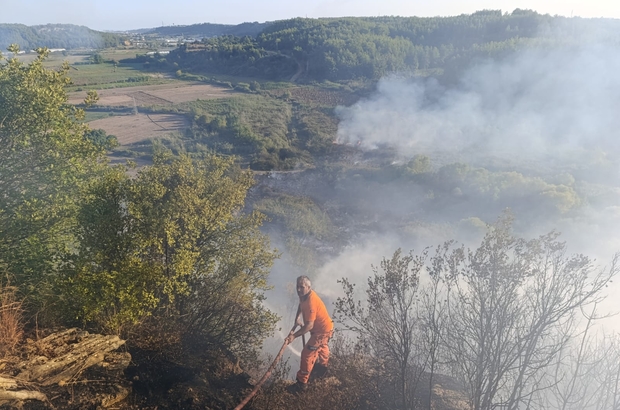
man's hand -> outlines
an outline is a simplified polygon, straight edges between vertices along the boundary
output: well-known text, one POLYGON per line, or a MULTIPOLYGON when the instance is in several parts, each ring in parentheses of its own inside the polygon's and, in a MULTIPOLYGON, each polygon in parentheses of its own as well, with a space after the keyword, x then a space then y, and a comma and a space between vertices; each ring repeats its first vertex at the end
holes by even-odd
POLYGON ((289 344, 293 342, 295 338, 294 332, 292 331, 291 331, 285 340, 286 344, 289 344))

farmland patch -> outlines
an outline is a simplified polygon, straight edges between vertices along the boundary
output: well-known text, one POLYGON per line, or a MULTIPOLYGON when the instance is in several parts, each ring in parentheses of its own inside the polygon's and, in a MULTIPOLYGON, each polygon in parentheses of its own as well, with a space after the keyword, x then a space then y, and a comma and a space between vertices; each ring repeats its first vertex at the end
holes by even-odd
MULTIPOLYGON (((135 105, 140 106, 167 105, 191 101, 231 97, 236 93, 232 90, 207 84, 199 83, 174 83, 170 84, 148 85, 102 90, 98 92, 100 101, 96 104, 100 106, 132 107, 135 99, 135 105)), ((74 104, 81 104, 86 96, 86 91, 69 93, 69 103, 74 104)))
POLYGON ((292 99, 304 104, 311 104, 334 107, 340 105, 349 106, 356 102, 360 97, 349 91, 337 90, 327 90, 314 87, 292 87, 287 89, 280 89, 271 91, 271 95, 278 97, 282 97, 288 93, 292 99))
POLYGON ((189 126, 189 122, 185 116, 176 114, 144 114, 140 113, 135 115, 114 116, 89 122, 89 126, 93 129, 103 129, 108 134, 116 136, 120 145, 128 145, 148 139, 153 138, 162 137, 168 134, 181 131, 189 126))

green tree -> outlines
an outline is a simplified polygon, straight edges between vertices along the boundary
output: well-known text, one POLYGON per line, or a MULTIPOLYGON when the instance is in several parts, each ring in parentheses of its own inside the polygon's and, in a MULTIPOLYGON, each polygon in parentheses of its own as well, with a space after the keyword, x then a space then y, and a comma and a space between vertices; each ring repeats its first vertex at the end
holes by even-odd
POLYGON ((105 61, 102 55, 98 53, 91 55, 91 59, 94 64, 101 64, 105 61))
MULTIPOLYGON (((61 257, 73 244, 72 232, 82 190, 87 183, 101 168, 103 163, 103 152, 83 136, 89 128, 80 122, 84 112, 67 104, 66 86, 70 81, 67 76, 68 64, 57 70, 46 69, 43 64, 48 53, 46 49, 39 49, 37 59, 27 65, 14 58, 9 59, 0 64, 0 193, 0 260, 15 277, 21 292, 30 293, 40 305, 49 289, 49 279, 58 269, 61 257)), ((19 51, 18 46, 12 46, 8 50, 15 54, 19 51)))
POLYGON ((112 169, 106 177, 94 184, 80 214, 79 248, 60 285, 60 294, 71 295, 65 304, 75 317, 94 326, 118 332, 128 329, 148 317, 174 325, 181 333, 196 335, 209 342, 221 344, 242 355, 252 354, 275 323, 276 317, 261 304, 267 285, 267 275, 276 253, 270 248, 268 238, 258 231, 264 217, 257 213, 245 214, 241 212, 247 191, 253 183, 253 176, 236 168, 234 160, 212 156, 193 161, 188 157, 172 158, 168 153, 155 155, 153 165, 142 169, 134 180, 127 177, 123 169, 112 169))
POLYGON ((104 149, 109 150, 118 146, 118 142, 117 138, 113 135, 108 135, 105 130, 101 129, 94 129, 89 131, 85 134, 86 138, 90 140, 93 144, 104 149))
POLYGON ((253 81, 250 83, 250 87, 251 91, 257 92, 261 90, 261 86, 259 82, 255 81, 253 81))

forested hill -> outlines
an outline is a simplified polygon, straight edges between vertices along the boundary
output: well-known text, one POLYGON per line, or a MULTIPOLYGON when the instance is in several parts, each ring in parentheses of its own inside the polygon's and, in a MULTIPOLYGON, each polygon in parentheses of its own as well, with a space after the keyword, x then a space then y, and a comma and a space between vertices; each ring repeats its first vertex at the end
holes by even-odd
POLYGON ((117 34, 100 32, 92 30, 84 26, 80 26, 68 24, 53 24, 32 26, 28 26, 21 24, 0 24, 0 50, 5 50, 10 44, 18 44, 21 50, 30 50, 38 47, 59 48, 71 49, 78 48, 99 48, 112 47, 118 45, 123 39, 117 34))
POLYGON ((241 37, 246 36, 254 37, 261 33, 265 28, 273 23, 246 22, 237 25, 219 24, 206 23, 180 26, 165 26, 143 31, 144 34, 154 34, 162 36, 168 36, 172 37, 176 36, 202 38, 230 35, 241 37))
POLYGON ((539 14, 533 11, 517 9, 511 13, 503 13, 499 10, 486 10, 467 15, 428 18, 410 17, 343 18, 306 19, 299 18, 274 22, 254 38, 229 36, 205 39, 198 43, 188 44, 169 56, 168 61, 188 70, 201 70, 267 78, 286 78, 294 75, 311 80, 344 80, 358 78, 379 78, 389 72, 425 69, 449 69, 465 66, 472 59, 501 56, 519 48, 556 45, 561 42, 581 41, 583 30, 594 27, 599 31, 613 36, 620 31, 620 20, 569 18, 539 14))

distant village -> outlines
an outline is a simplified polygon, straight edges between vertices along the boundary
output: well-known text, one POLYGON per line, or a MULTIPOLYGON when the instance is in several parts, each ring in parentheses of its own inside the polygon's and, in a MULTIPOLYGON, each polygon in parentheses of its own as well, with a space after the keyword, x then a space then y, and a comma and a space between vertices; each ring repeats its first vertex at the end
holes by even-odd
MULTIPOLYGON (((132 48, 144 48, 151 49, 156 48, 173 49, 184 43, 192 43, 197 41, 201 41, 204 37, 196 37, 174 36, 167 37, 159 34, 147 34, 123 33, 129 37, 124 42, 124 46, 132 48)), ((158 52, 161 54, 165 54, 165 50, 158 52)), ((146 53, 149 54, 154 54, 157 52, 146 53)))
MULTIPOLYGON (((191 43, 202 40, 202 38, 181 36, 167 37, 156 34, 149 34, 128 32, 126 33, 117 33, 126 37, 121 47, 129 49, 134 49, 152 50, 145 53, 147 55, 154 55, 156 54, 165 55, 178 46, 185 43, 191 43)), ((64 48, 48 48, 49 53, 66 53, 71 51, 64 48)), ((23 55, 24 54, 36 53, 36 50, 20 50, 17 54, 23 55)), ((79 51, 95 51, 95 49, 82 49, 79 51)), ((13 53, 7 52, 2 53, 10 55, 13 53)))

